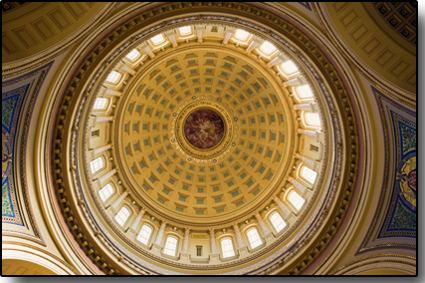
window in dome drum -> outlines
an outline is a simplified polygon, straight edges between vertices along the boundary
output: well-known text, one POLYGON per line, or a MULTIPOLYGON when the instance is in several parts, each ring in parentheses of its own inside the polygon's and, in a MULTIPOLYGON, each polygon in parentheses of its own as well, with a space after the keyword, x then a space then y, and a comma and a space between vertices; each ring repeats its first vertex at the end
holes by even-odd
POLYGON ((196 246, 197 254, 197 256, 202 256, 202 246, 196 246))
POLYGON ((94 130, 96 131, 92 131, 91 134, 92 137, 98 137, 99 136, 99 132, 101 131, 97 130, 94 130))
POLYGON ((318 152, 319 148, 319 147, 312 144, 310 144, 310 151, 313 151, 318 152))

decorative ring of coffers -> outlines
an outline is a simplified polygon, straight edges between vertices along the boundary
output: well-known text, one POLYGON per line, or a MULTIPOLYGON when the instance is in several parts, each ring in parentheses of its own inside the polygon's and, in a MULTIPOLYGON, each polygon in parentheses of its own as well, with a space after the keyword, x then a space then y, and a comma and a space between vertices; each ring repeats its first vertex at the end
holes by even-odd
MULTIPOLYGON (((327 109, 332 112, 335 130, 334 142, 338 145, 334 156, 338 166, 330 172, 334 179, 326 184, 329 189, 322 198, 323 201, 317 211, 320 218, 315 220, 310 218, 295 243, 291 242, 290 248, 282 252, 276 253, 260 264, 244 270, 239 270, 236 274, 264 274, 273 273, 284 266, 288 266, 285 274, 298 274, 310 264, 324 248, 334 234, 348 206, 357 174, 356 167, 351 166, 343 167, 342 163, 355 164, 357 160, 356 126, 352 116, 352 109, 345 90, 339 78, 335 79, 335 71, 327 59, 310 40, 306 40, 303 34, 285 21, 270 14, 246 4, 228 4, 228 10, 236 9, 254 17, 264 18, 272 26, 276 24, 276 28, 303 47, 307 54, 319 59, 321 65, 325 66, 327 70, 331 69, 331 78, 326 76, 326 80, 333 83, 327 86, 315 69, 293 45, 289 43, 278 34, 271 35, 294 52, 308 67, 314 75, 318 83, 327 105, 327 109), (342 161, 343 147, 342 138, 345 135, 352 136, 349 142, 350 154, 342 161), (342 99, 339 103, 344 106, 337 106, 328 91, 329 86, 333 91, 337 91, 342 99), (343 116, 348 124, 344 129, 340 128, 338 114, 343 116), (309 240, 317 234, 319 244, 310 245, 309 240), (307 252, 305 256, 297 259, 296 255, 303 250, 307 252), (335 210, 329 211, 333 203, 339 204, 335 210), (318 235, 319 227, 325 226, 318 235)), ((96 82, 96 78, 105 70, 105 65, 97 69, 95 77, 93 71, 86 72, 93 59, 100 55, 105 56, 102 52, 105 46, 109 46, 111 42, 110 38, 101 42, 102 48, 96 48, 90 54, 91 60, 85 61, 79 68, 65 93, 61 108, 55 128, 53 141, 54 175, 57 192, 64 215, 70 227, 77 236, 76 239, 91 258, 108 274, 117 274, 128 273, 122 266, 139 274, 160 273, 176 273, 160 268, 150 269, 151 264, 142 265, 132 256, 122 256, 123 246, 114 240, 113 242, 99 229, 103 229, 93 215, 87 213, 87 209, 91 206, 82 191, 82 182, 87 185, 84 180, 79 179, 79 161, 75 153, 78 137, 78 126, 81 120, 81 113, 71 117, 72 123, 67 122, 71 116, 66 115, 71 109, 69 105, 70 101, 78 101, 80 112, 87 101, 86 97, 79 96, 77 91, 84 91, 80 88, 84 85, 88 94, 96 82), (71 159, 66 158, 67 151, 60 148, 67 146, 62 141, 71 142, 71 159), (100 251, 98 244, 118 258, 114 259, 100 251), (81 217, 91 220, 86 225, 82 225, 81 217), (75 188, 75 192, 68 191, 66 183, 75 188), (78 205, 73 198, 69 195, 74 195, 78 200, 78 205), (99 238, 102 243, 95 241, 95 237, 99 238), (71 161, 65 164, 61 159, 71 161), (63 124, 69 125, 64 129, 63 124)), ((234 22, 233 16, 222 17, 213 15, 204 17, 190 17, 179 20, 183 23, 204 18, 228 20, 234 22)), ((165 17, 163 6, 145 13, 142 20, 152 17, 159 13, 161 18, 165 17)), ((171 11, 177 7, 181 9, 188 9, 193 12, 191 4, 176 3, 164 5, 171 11)), ((239 24, 258 29, 260 33, 270 31, 244 20, 238 20, 239 24)), ((151 36, 152 29, 148 29, 135 39, 145 36, 151 36)), ((131 19, 130 27, 137 26, 140 20, 131 19)), ((129 41, 121 47, 120 51, 130 45, 129 41)), ((121 37, 119 33, 114 35, 113 39, 121 37)), ((110 63, 119 51, 108 60, 110 63)), ((130 26, 122 25, 127 30, 130 26)), ((201 2, 198 8, 203 8, 201 2)), ((87 166, 84 170, 87 175, 87 166)), ((168 260, 167 264, 173 263, 168 260)))
POLYGON ((238 128, 237 124, 235 123, 238 119, 233 113, 226 103, 220 98, 202 95, 203 96, 194 96, 183 103, 176 112, 173 113, 173 119, 171 123, 170 141, 177 151, 184 156, 188 163, 194 163, 215 164, 220 160, 225 158, 230 151, 231 147, 236 145, 236 141, 238 136, 237 132, 238 128), (220 116, 224 124, 223 135, 217 144, 216 144, 210 148, 204 149, 196 148, 188 139, 188 135, 185 131, 185 127, 187 127, 187 121, 189 116, 196 111, 204 108, 209 109, 215 112, 220 116))

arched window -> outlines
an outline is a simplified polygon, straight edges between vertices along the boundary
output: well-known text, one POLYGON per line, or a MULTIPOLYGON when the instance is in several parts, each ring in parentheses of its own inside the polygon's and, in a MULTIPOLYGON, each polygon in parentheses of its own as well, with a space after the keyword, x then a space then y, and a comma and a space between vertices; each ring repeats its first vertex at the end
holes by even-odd
POLYGON ((177 239, 173 237, 169 236, 170 237, 167 237, 164 249, 164 254, 170 255, 171 256, 175 256, 177 248, 177 239))
POLYGON ((122 226, 123 226, 129 217, 131 213, 130 212, 126 207, 122 207, 118 213, 116 214, 114 218, 119 225, 122 226))
POLYGON ((309 183, 314 184, 317 174, 318 173, 305 166, 302 166, 300 173, 300 176, 309 182, 309 183))
POLYGON ((222 240, 221 241, 221 246, 223 254, 223 258, 225 258, 230 257, 235 255, 235 254, 232 241, 230 238, 226 238, 222 240))
POLYGON ((300 100, 301 99, 306 99, 313 98, 313 94, 311 89, 309 85, 304 85, 296 87, 296 93, 300 100))
POLYGON ((305 203, 305 199, 300 196, 299 194, 294 191, 291 191, 288 198, 289 202, 298 210, 300 210, 304 203, 305 203))
POLYGON ((288 75, 289 75, 298 71, 298 69, 296 65, 290 60, 287 61, 281 64, 281 66, 284 72, 288 75))
POLYGON ((320 121, 319 115, 316 113, 304 112, 304 116, 303 114, 304 119, 304 123, 309 126, 316 127, 320 127, 321 124, 320 121))
POLYGON ((147 225, 143 225, 137 237, 138 240, 143 243, 143 244, 148 245, 152 232, 152 228, 147 225))
POLYGON ((107 104, 108 100, 107 98, 96 98, 96 99, 93 109, 96 110, 101 110, 105 109, 107 104))
POLYGON ((122 75, 118 72, 115 71, 111 71, 111 72, 108 76, 106 80, 107 82, 114 83, 118 82, 119 78, 120 79, 122 75))
POLYGON ((247 31, 241 29, 237 29, 235 33, 235 38, 242 41, 246 41, 249 38, 250 34, 251 33, 245 32, 247 31))
POLYGON ((165 41, 165 39, 162 34, 158 34, 160 35, 155 36, 150 39, 154 45, 157 45, 165 41))
POLYGON ((104 163, 103 158, 100 157, 90 162, 90 166, 92 173, 94 173, 98 171, 104 167, 104 163))
POLYGON ((267 41, 266 41, 261 45, 260 50, 266 54, 267 55, 269 55, 276 51, 276 47, 271 43, 267 41))
POLYGON ((108 184, 102 188, 99 192, 99 195, 102 201, 105 202, 112 194, 114 190, 113 191, 113 187, 109 184, 108 184))
POLYGON ((133 50, 129 52, 126 56, 126 58, 127 58, 132 61, 133 61, 141 55, 141 54, 138 50, 134 49, 133 50))
POLYGON ((189 26, 183 26, 185 27, 180 27, 179 30, 180 35, 188 35, 192 33, 191 27, 189 26))
POLYGON ((253 249, 261 245, 262 243, 262 241, 256 228, 253 228, 247 232, 247 236, 252 249, 253 249))
POLYGON ((270 221, 277 232, 279 232, 286 227, 287 224, 284 221, 278 212, 276 212, 272 214, 270 218, 270 221))

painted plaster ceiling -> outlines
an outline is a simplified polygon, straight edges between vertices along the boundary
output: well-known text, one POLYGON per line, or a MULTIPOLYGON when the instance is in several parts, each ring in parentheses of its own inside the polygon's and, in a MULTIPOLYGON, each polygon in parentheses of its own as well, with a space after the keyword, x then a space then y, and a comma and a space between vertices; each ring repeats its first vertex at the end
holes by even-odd
POLYGON ((203 219, 203 223, 209 219, 225 218, 247 207, 259 200, 270 190, 275 190, 288 159, 288 142, 284 143, 289 131, 286 121, 292 118, 284 109, 282 90, 275 89, 276 83, 264 67, 249 57, 239 52, 234 52, 218 47, 200 47, 193 45, 181 51, 169 53, 156 60, 154 65, 139 75, 120 113, 119 134, 120 157, 125 165, 126 172, 140 196, 154 205, 163 208, 175 218, 187 217, 203 219), (230 116, 226 129, 228 135, 234 131, 234 135, 224 147, 213 156, 214 150, 203 150, 204 158, 198 158, 190 152, 183 151, 176 139, 178 130, 176 128, 178 114, 192 103, 198 104, 205 100, 219 108, 215 111, 230 116))

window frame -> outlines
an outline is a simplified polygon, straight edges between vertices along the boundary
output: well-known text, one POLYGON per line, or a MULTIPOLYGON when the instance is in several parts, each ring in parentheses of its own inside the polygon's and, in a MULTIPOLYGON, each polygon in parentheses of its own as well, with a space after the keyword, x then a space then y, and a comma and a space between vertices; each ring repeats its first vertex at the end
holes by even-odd
POLYGON ((154 231, 154 229, 151 225, 144 223, 143 223, 140 229, 138 235, 137 233, 136 240, 138 241, 142 244, 146 246, 149 246, 150 242, 151 242, 154 231), (146 227, 150 229, 150 233, 147 240, 147 243, 145 243, 139 239, 142 238, 140 235, 144 227, 146 227))
POLYGON ((321 129, 321 122, 320 115, 317 113, 315 113, 307 111, 303 111, 302 115, 302 121, 306 128, 307 127, 317 129, 321 129), (319 125, 311 124, 310 124, 306 121, 309 120, 306 116, 308 115, 317 115, 317 120, 319 123, 319 125))
POLYGON ((106 168, 106 164, 103 157, 101 156, 97 158, 96 158, 91 161, 90 162, 90 170, 93 176, 94 175, 99 173, 103 170, 102 169, 106 168), (95 163, 92 163, 98 160, 101 160, 102 167, 101 165, 97 170, 93 171, 93 169, 94 165, 91 165, 95 163))
POLYGON ((107 109, 109 104, 109 99, 107 98, 101 97, 97 97, 93 106, 93 110, 96 111, 103 111, 107 109), (105 101, 102 108, 96 108, 96 106, 98 103, 98 101, 105 101))
POLYGON ((296 96, 299 101, 305 101, 312 100, 314 99, 314 95, 313 91, 310 86, 311 85, 305 84, 301 85, 299 85, 294 87, 294 92, 296 96), (302 87, 308 87, 312 95, 313 96, 307 97, 303 97, 299 94, 302 92, 298 89, 302 87))
POLYGON ((162 253, 165 255, 172 257, 177 257, 178 248, 179 240, 176 236, 172 235, 167 235, 165 239, 164 246, 162 250, 162 253), (172 239, 176 240, 174 253, 175 254, 171 255, 167 253, 166 254, 166 250, 168 239, 172 239))
POLYGON ((252 37, 252 33, 249 32, 243 29, 236 29, 235 33, 232 38, 236 41, 239 42, 243 43, 247 43, 251 38, 252 37), (238 30, 240 30, 247 33, 248 34, 246 38, 244 39, 238 38, 237 36, 238 30))
POLYGON ((112 70, 108 75, 105 80, 106 83, 113 85, 118 85, 120 81, 123 77, 124 75, 121 73, 115 70, 112 70), (115 80, 114 81, 108 80, 112 74, 116 74, 114 73, 118 74, 115 80))
POLYGON ((123 228, 125 227, 131 217, 132 213, 132 209, 129 208, 125 205, 124 204, 116 214, 114 217, 114 220, 123 228), (123 223, 121 225, 120 223, 117 219, 118 216, 124 209, 128 211, 129 214, 127 216, 123 223))
POLYGON ((257 227, 252 227, 247 230, 246 230, 245 234, 249 244, 250 250, 255 250, 260 247, 264 244, 264 242, 261 236, 257 227), (258 237, 260 244, 259 244, 254 247, 253 247, 252 243, 250 239, 249 233, 255 230, 258 236, 258 237))
POLYGON ((229 259, 234 257, 237 256, 237 252, 236 254, 233 238, 230 236, 225 236, 219 240, 220 245, 221 253, 223 259, 229 259), (233 255, 229 256, 225 256, 225 253, 222 242, 228 240, 229 240, 232 248, 233 255))
POLYGON ((188 26, 185 26, 177 28, 178 33, 179 37, 187 37, 193 35, 193 29, 191 25, 186 25, 188 26), (187 33, 180 32, 182 31, 179 29, 183 28, 187 27, 188 27, 190 31, 187 33))
POLYGON ((277 234, 278 234, 285 230, 285 229, 288 225, 285 221, 280 213, 276 210, 274 211, 272 211, 268 217, 267 216, 268 220, 276 233, 277 234), (284 224, 284 226, 278 231, 276 226, 273 221, 272 218, 274 215, 278 215, 284 224))
POLYGON ((133 63, 137 61, 142 55, 142 53, 136 48, 133 49, 129 52, 126 54, 125 58, 129 61, 133 63), (138 54, 137 56, 132 59, 128 57, 128 55, 134 52, 135 50, 138 54))
POLYGON ((98 194, 101 200, 105 205, 109 199, 111 199, 112 196, 115 191, 114 187, 110 184, 112 183, 109 183, 107 184, 101 188, 98 192, 98 194), (101 190, 102 191, 108 187, 108 186, 111 187, 111 192, 104 200, 101 194, 101 190))
POLYGON ((308 184, 312 186, 314 185, 317 179, 318 172, 317 172, 314 170, 305 165, 301 165, 299 171, 299 177, 308 184), (310 173, 313 172, 314 176, 314 179, 312 183, 308 178, 307 178, 303 172, 307 171, 306 170, 310 173))
POLYGON ((292 77, 301 71, 299 70, 298 66, 292 61, 294 60, 286 60, 286 61, 280 64, 279 63, 279 67, 280 71, 284 74, 284 76, 288 77, 292 77), (297 69, 293 72, 289 73, 286 72, 284 67, 282 66, 287 63, 289 62, 292 63, 296 68, 297 69))
POLYGON ((301 196, 295 189, 293 189, 289 191, 287 196, 286 198, 287 202, 292 206, 297 213, 301 211, 304 206, 306 202, 306 199, 301 196), (304 201, 300 207, 298 209, 296 205, 291 202, 290 198, 293 193, 294 195, 294 193, 300 197, 300 198, 304 200, 304 201))
POLYGON ((165 43, 167 42, 166 37, 161 33, 160 33, 156 35, 148 39, 148 40, 154 48, 157 48, 161 46, 165 43), (155 43, 153 40, 153 38, 160 36, 161 36, 163 40, 159 42, 155 43))
POLYGON ((258 52, 265 56, 265 57, 269 58, 277 52, 279 51, 277 47, 275 46, 276 45, 267 40, 265 40, 260 46, 256 48, 258 52), (272 51, 268 53, 262 48, 264 44, 265 44, 268 43, 273 46, 274 46, 275 49, 272 51))

